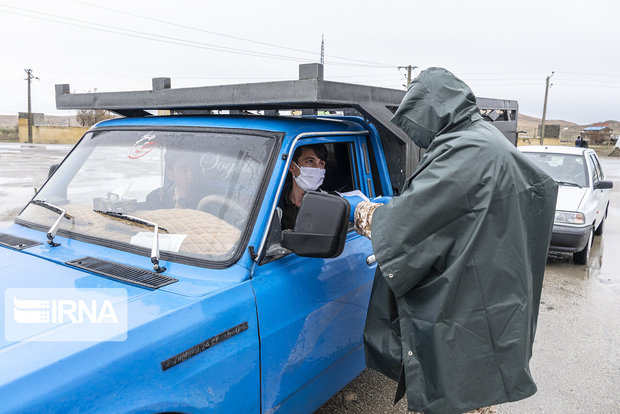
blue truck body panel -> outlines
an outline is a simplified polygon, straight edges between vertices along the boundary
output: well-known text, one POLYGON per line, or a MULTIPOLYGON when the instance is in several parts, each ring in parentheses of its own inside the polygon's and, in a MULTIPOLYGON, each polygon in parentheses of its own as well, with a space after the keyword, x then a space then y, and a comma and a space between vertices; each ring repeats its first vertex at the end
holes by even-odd
MULTIPOLYGON (((229 267, 212 268, 165 260, 160 263, 168 269, 163 274, 179 280, 154 290, 71 267, 65 262, 87 256, 150 270, 150 258, 135 253, 71 238, 60 232, 55 240, 61 244, 54 248, 45 243, 45 232, 16 223, 0 232, 44 243, 19 251, 0 245, 0 287, 7 288, 69 288, 83 291, 119 287, 127 291, 127 301, 113 305, 127 310, 127 340, 118 342, 80 342, 10 341, 0 336, 0 398, 5 412, 254 412, 313 412, 364 369, 362 334, 376 264, 365 261, 372 253, 370 242, 350 229, 343 253, 330 259, 300 257, 293 253, 266 263, 258 263, 254 255, 268 230, 280 184, 296 138, 303 133, 317 132, 296 144, 345 142, 355 151, 351 161, 356 187, 367 195, 376 196, 376 188, 382 188, 385 196, 393 195, 377 129, 358 117, 321 118, 229 116, 161 116, 110 120, 99 123, 93 129, 154 128, 220 128, 279 132, 283 135, 255 215, 242 256, 229 267), (201 351, 163 370, 162 363, 202 345, 201 351), (220 336, 226 331, 245 323, 242 331, 220 336), (218 338, 205 348, 204 342, 218 338)), ((2 296, 2 310, 11 305, 9 298, 2 296)), ((3 317, 0 321, 2 332, 7 322, 3 317)))

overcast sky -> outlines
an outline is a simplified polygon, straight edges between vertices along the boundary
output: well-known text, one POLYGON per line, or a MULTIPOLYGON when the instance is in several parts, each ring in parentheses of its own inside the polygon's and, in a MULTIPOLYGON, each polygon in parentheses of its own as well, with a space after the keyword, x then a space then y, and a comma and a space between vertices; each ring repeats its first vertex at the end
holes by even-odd
POLYGON ((30 68, 39 79, 32 84, 32 111, 58 115, 67 113, 55 109, 54 84, 69 83, 72 92, 134 90, 150 89, 152 77, 167 76, 172 78, 172 87, 197 86, 293 79, 298 78, 298 64, 319 61, 322 33, 325 38, 325 79, 403 89, 406 73, 397 66, 415 65, 422 69, 432 66, 446 67, 467 82, 477 96, 519 100, 521 113, 541 117, 546 77, 554 70, 548 103, 547 118, 571 121, 583 124, 620 118, 620 2, 612 0, 569 1, 459 1, 455 0, 411 1, 300 1, 280 0, 243 1, 237 0, 213 1, 144 1, 96 0, 24 1, 0 0, 1 63, 0 68, 0 114, 14 114, 28 109, 24 68, 30 68))

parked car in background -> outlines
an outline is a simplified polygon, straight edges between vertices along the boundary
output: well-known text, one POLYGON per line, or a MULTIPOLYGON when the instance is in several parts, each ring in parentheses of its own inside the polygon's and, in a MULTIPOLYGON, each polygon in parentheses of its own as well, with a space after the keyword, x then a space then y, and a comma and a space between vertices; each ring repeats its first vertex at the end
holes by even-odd
POLYGON ((613 182, 606 180, 596 153, 593 149, 556 146, 527 146, 518 148, 523 154, 557 181, 559 188, 554 222, 550 247, 550 251, 573 253, 573 261, 577 264, 587 264, 594 235, 602 235, 608 211, 610 192, 613 187, 613 182))

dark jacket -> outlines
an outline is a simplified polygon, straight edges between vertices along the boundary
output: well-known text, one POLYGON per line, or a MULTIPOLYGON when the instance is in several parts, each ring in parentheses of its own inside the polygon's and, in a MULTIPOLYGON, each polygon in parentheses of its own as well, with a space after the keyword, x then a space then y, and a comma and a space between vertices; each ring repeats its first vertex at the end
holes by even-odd
POLYGON ((174 196, 174 185, 170 185, 158 188, 150 192, 146 197, 145 202, 142 208, 150 210, 157 209, 170 209, 175 208, 175 203, 179 208, 196 209, 202 197, 202 195, 197 190, 191 197, 175 201, 174 196))
POLYGON ((551 178, 531 163, 493 126, 481 119, 473 93, 464 83, 444 69, 432 68, 425 71, 414 81, 393 119, 417 145, 428 148, 412 176, 406 181, 402 194, 374 212, 372 226, 372 244, 378 264, 364 333, 367 365, 400 382, 397 399, 406 391, 410 410, 431 413, 460 413, 484 406, 526 398, 537 391, 529 369, 543 278, 557 195, 557 185, 551 178))

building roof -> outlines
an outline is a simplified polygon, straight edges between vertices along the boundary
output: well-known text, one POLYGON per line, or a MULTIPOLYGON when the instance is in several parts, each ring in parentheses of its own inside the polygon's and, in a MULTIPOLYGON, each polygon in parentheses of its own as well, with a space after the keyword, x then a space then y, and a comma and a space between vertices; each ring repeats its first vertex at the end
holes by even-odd
POLYGON ((600 131, 606 129, 610 129, 609 127, 605 126, 591 126, 593 127, 589 127, 582 129, 585 131, 600 131))

